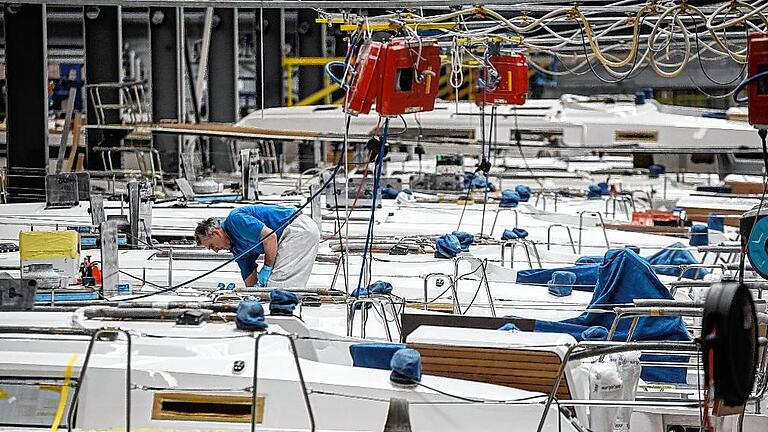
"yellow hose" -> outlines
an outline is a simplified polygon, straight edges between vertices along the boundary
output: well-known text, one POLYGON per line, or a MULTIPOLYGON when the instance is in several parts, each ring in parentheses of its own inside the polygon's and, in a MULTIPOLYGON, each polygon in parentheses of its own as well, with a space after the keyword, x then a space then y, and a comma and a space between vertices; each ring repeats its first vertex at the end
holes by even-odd
POLYGON ((69 391, 69 386, 73 371, 73 367, 78 357, 78 354, 73 354, 66 367, 64 374, 64 381, 61 387, 60 397, 58 405, 50 431, 53 432, 57 432, 64 414, 66 408, 69 391))

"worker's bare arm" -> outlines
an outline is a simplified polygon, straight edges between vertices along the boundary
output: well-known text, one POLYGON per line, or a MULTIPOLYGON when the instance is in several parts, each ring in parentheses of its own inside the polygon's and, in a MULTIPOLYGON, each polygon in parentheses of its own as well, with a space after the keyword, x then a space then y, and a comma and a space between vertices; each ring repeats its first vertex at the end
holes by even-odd
POLYGON ((277 235, 273 232, 274 231, 265 225, 261 232, 261 239, 263 239, 264 255, 264 264, 270 267, 274 267, 275 262, 277 253, 278 244, 277 239, 277 235))

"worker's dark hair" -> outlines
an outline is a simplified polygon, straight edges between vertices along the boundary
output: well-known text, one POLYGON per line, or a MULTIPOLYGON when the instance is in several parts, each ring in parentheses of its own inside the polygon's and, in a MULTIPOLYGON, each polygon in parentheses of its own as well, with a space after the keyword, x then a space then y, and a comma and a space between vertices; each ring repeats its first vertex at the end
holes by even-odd
POLYGON ((199 222, 195 230, 195 236, 196 242, 199 246, 203 238, 205 238, 213 234, 213 229, 220 227, 220 222, 219 218, 214 217, 210 217, 199 222))

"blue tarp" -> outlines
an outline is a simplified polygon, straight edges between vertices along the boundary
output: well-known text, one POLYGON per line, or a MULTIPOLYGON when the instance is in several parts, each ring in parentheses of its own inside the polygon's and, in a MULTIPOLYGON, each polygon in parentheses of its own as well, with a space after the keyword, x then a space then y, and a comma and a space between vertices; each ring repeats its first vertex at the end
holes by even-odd
MULTIPOLYGON (((645 258, 652 265, 672 265, 699 264, 698 260, 686 248, 682 243, 677 242, 666 247, 657 253, 645 258)), ((602 264, 604 256, 581 256, 574 263, 581 268, 592 264, 602 264)), ((652 267, 657 274, 672 276, 680 276, 680 268, 662 267, 652 267)), ((690 279, 702 279, 704 275, 708 274, 707 269, 690 269, 685 272, 683 276, 690 279)), ((552 271, 556 271, 561 270, 570 271, 571 267, 550 269, 552 271)), ((636 253, 639 253, 639 248, 632 246, 625 246, 631 249, 636 253)), ((597 278, 597 268, 589 267, 595 272, 594 277, 596 281, 597 278)))
MULTIPOLYGON (((648 262, 629 249, 614 249, 608 251, 600 268, 593 296, 588 309, 602 305, 631 303, 636 299, 674 299, 668 289, 661 283, 648 262)), ((644 317, 639 320, 632 340, 649 341, 686 341, 691 340, 681 317, 644 317)), ((611 313, 600 313, 584 312, 578 317, 559 322, 537 321, 535 325, 535 331, 545 332, 568 333, 578 340, 582 340, 584 331, 593 326, 600 326, 610 328, 615 316, 611 313)), ((641 376, 645 381, 684 383, 686 379, 686 368, 652 367, 644 367, 641 376)), ((614 340, 626 340, 631 319, 625 319, 620 322, 614 336, 614 340)), ((653 356, 653 360, 676 361, 688 361, 686 356, 653 356)), ((643 359, 651 360, 651 356, 644 356, 643 359)), ((577 270, 588 266, 578 266, 577 270)))
MULTIPOLYGON (((687 248, 680 241, 666 247, 660 251, 646 258, 649 263, 653 265, 675 265, 696 264, 700 263, 687 248)), ((683 277, 691 279, 701 279, 709 272, 705 269, 690 269, 685 271, 683 277)), ((679 268, 653 267, 657 274, 672 276, 679 276, 681 271, 679 268)))
POLYGON ((517 271, 517 283, 529 284, 546 285, 552 278, 553 273, 557 271, 565 271, 575 273, 576 279, 572 288, 576 290, 592 292, 597 281, 598 277, 598 270, 599 264, 587 264, 575 266, 552 269, 534 269, 517 271))

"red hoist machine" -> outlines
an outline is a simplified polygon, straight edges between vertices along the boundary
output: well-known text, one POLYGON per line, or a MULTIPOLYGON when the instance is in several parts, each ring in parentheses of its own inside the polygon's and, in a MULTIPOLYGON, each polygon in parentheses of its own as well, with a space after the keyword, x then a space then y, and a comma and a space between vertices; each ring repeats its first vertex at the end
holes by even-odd
POLYGON ((479 78, 484 84, 479 88, 474 101, 478 106, 487 105, 523 105, 526 100, 528 88, 528 69, 526 57, 520 53, 490 55, 488 61, 492 68, 484 67, 480 70, 479 78))
POLYGON ((393 117, 399 115, 433 110, 439 84, 440 62, 440 48, 432 41, 413 42, 402 39, 394 39, 385 43, 370 41, 361 46, 355 64, 355 68, 347 95, 346 112, 353 115, 368 114, 375 100, 377 112, 383 116, 393 117))
MULTIPOLYGON (((750 124, 759 129, 768 129, 768 77, 766 77, 748 85, 748 119, 750 124)), ((754 77, 760 73, 768 72, 768 33, 750 33, 748 39, 749 48, 748 61, 748 77, 754 77)))

